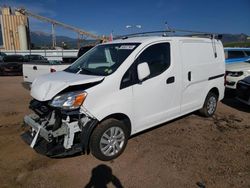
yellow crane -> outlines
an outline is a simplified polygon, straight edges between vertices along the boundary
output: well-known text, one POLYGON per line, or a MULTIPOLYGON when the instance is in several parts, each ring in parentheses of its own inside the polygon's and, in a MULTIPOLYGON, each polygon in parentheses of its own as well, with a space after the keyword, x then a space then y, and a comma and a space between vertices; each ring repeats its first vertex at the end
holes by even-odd
MULTIPOLYGON (((55 30, 55 26, 59 26, 70 30, 77 33, 78 35, 78 40, 80 40, 85 36, 101 41, 106 41, 107 39, 107 38, 103 36, 104 37, 99 36, 89 32, 83 30, 73 26, 57 21, 53 19, 42 16, 29 11, 23 8, 19 8, 21 9, 16 9, 16 11, 17 11, 24 15, 29 16, 30 16, 37 19, 42 21, 51 23, 52 27, 52 46, 55 47, 56 47, 56 39, 55 30)), ((79 43, 78 46, 79 48, 79 43)))

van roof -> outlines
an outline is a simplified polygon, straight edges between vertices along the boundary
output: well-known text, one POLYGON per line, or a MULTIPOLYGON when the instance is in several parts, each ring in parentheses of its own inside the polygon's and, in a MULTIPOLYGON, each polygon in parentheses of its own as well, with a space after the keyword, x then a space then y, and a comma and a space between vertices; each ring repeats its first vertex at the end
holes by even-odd
MULTIPOLYGON (((139 36, 140 37, 136 36, 138 37, 130 37, 126 38, 126 37, 122 39, 113 40, 113 41, 107 43, 147 43, 157 41, 163 40, 166 41, 183 40, 201 41, 206 42, 211 42, 211 39, 209 38, 193 37, 171 36, 139 36)), ((106 42, 105 44, 107 44, 106 42)))

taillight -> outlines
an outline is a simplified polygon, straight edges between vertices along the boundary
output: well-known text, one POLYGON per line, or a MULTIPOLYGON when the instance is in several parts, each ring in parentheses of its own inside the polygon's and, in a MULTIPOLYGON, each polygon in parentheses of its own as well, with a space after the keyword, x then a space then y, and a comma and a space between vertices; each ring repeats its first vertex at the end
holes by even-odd
POLYGON ((56 72, 56 70, 52 68, 50 70, 51 73, 56 72))

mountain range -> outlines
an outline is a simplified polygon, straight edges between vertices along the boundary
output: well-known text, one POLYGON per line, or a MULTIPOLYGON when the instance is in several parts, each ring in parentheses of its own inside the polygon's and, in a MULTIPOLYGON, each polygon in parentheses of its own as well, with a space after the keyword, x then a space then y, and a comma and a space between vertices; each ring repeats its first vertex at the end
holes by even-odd
MULTIPOLYGON (((52 40, 52 38, 50 34, 45 33, 37 31, 35 32, 31 32, 31 43, 33 43, 35 47, 47 46, 51 46, 52 40)), ((230 43, 241 43, 250 42, 248 35, 241 33, 243 34, 223 34, 223 36, 221 40, 224 45, 230 45, 230 43)), ((67 46, 69 48, 77 48, 77 44, 78 40, 77 39, 65 36, 56 36, 56 41, 58 46, 62 46, 62 42, 64 42, 67 46)), ((87 45, 87 44, 95 42, 95 40, 84 40, 84 42, 80 45, 87 45)))
MULTIPOLYGON (((50 34, 38 31, 34 31, 30 32, 31 43, 34 49, 35 48, 48 47, 52 46, 52 37, 50 34)), ((67 36, 56 36, 56 42, 57 46, 61 47, 72 48, 77 48, 78 39, 69 37, 67 36)), ((87 44, 95 42, 95 40, 88 40, 88 39, 81 42, 81 45, 87 45, 87 44)))
MULTIPOLYGON (((52 37, 50 34, 39 31, 33 31, 29 33, 31 34, 30 35, 32 47, 33 49, 46 48, 50 48, 52 45, 52 37)), ((226 46, 230 46, 230 44, 237 44, 240 48, 241 44, 243 44, 242 46, 246 47, 250 47, 250 43, 249 36, 245 34, 241 33, 243 34, 223 34, 222 43, 226 46)), ((78 48, 78 39, 65 36, 56 36, 56 40, 57 46, 71 49, 78 48)), ((88 40, 81 41, 80 45, 82 46, 97 42, 95 40, 91 40, 87 39, 88 40)), ((0 37, 0 44, 2 44, 2 37, 0 37)))

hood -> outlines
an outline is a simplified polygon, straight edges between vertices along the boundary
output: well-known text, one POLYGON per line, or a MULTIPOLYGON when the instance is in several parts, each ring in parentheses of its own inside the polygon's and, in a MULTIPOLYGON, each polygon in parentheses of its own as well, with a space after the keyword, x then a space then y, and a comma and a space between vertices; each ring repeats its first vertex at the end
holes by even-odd
POLYGON ((241 63, 237 63, 229 64, 226 65, 226 70, 229 71, 246 71, 244 70, 248 71, 249 70, 250 72, 250 63, 242 62, 241 63))
POLYGON ((85 84, 100 81, 104 78, 104 76, 100 76, 86 75, 80 74, 70 73, 63 71, 59 72, 57 72, 44 75, 40 76, 36 79, 33 82, 31 88, 31 96, 37 100, 41 101, 45 101, 50 100, 57 94, 61 91, 70 86, 85 84))

